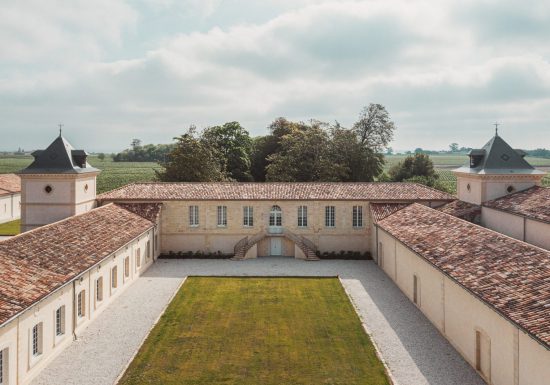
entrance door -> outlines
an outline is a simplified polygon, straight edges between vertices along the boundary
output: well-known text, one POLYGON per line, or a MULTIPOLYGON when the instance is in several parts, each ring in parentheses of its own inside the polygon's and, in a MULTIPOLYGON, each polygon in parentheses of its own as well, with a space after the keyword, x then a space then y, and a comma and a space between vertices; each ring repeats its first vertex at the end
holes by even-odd
POLYGON ((271 249, 270 254, 273 256, 281 256, 282 254, 282 239, 279 237, 272 237, 271 240, 270 245, 271 243, 271 249))

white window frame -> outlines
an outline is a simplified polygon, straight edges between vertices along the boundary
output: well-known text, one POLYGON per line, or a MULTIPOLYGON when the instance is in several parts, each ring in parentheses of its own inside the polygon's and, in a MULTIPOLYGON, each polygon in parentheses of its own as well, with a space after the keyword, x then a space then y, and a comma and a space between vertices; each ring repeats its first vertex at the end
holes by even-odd
POLYGON ((39 322, 32 327, 31 332, 31 353, 33 358, 36 358, 42 355, 43 351, 43 323, 39 322))
POLYGON ((77 300, 77 317, 80 319, 85 317, 86 315, 86 290, 84 289, 78 293, 77 300))
POLYGON ((118 285, 118 267, 116 264, 115 266, 111 268, 111 288, 113 291, 117 289, 118 285))
POLYGON ((9 380, 9 348, 2 348, 4 349, 0 349, 0 385, 7 385, 10 383, 9 380))
POLYGON ((363 206, 358 205, 360 206, 353 206, 352 211, 352 227, 358 229, 363 227, 363 206))
POLYGON ((130 260, 128 255, 127 257, 125 257, 123 262, 124 266, 124 276, 125 282, 127 278, 128 280, 130 276, 130 260))
POLYGON ((253 213, 253 206, 243 206, 243 226, 246 227, 252 227, 254 226, 253 213))
POLYGON ((141 249, 140 247, 136 249, 135 256, 136 267, 136 271, 140 269, 141 267, 141 249))
POLYGON ((103 275, 95 279, 95 300, 97 305, 101 304, 104 298, 103 275))
POLYGON ((198 227, 199 225, 199 206, 197 205, 190 205, 189 208, 189 226, 192 227, 198 227))
POLYGON ((147 262, 150 258, 151 250, 151 244, 150 240, 147 240, 146 245, 146 249, 145 258, 147 262))
POLYGON ((325 227, 330 228, 335 228, 335 206, 325 206, 325 227))
POLYGON ((217 227, 227 227, 227 206, 217 206, 217 227))
POLYGON ((298 207, 297 222, 297 226, 300 228, 307 228, 308 226, 308 219, 307 206, 302 205, 298 207))
POLYGON ((65 305, 62 305, 55 310, 55 324, 54 322, 55 330, 55 336, 57 339, 62 337, 65 335, 66 317, 65 305))

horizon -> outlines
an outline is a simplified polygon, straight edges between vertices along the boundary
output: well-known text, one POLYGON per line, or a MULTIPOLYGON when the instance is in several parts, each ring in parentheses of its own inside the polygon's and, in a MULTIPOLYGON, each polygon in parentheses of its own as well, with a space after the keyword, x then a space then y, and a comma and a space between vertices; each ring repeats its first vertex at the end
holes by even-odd
POLYGON ((514 148, 533 149, 550 147, 550 47, 546 41, 550 30, 550 4, 541 0, 513 1, 422 1, 413 3, 402 0, 388 2, 320 0, 275 1, 165 0, 116 1, 101 0, 93 3, 78 0, 54 9, 44 2, 4 4, 0 16, 0 71, 2 151, 41 149, 50 143, 62 122, 64 134, 75 146, 91 152, 120 152, 136 137, 147 143, 169 143, 194 123, 199 129, 238 120, 253 136, 268 134, 267 126, 280 115, 297 122, 315 119, 351 127, 362 107, 375 102, 385 106, 397 128, 391 146, 397 153, 416 149, 443 150, 455 141, 461 147, 480 148, 494 133, 494 121, 499 123, 499 132, 514 148))

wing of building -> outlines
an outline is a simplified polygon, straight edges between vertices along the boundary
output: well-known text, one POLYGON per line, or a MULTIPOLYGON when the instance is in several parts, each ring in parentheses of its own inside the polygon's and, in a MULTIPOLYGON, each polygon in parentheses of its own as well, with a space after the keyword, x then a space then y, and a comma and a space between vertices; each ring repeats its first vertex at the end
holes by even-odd
POLYGON ((483 148, 471 151, 469 164, 456 170, 458 197, 419 184, 400 183, 136 183, 96 196, 96 178, 100 171, 88 165, 86 152, 74 149, 61 135, 45 150, 34 152, 35 162, 20 172, 22 196, 22 234, 0 244, 0 358, 7 356, 2 385, 26 384, 89 322, 162 254, 228 257, 238 260, 268 256, 282 256, 311 260, 340 255, 371 257, 489 384, 547 384, 550 373, 550 190, 540 186, 544 174, 527 163, 521 150, 515 150, 496 134, 483 148))
POLYGON ((0 174, 0 223, 10 222, 20 218, 21 190, 21 181, 19 176, 14 174, 0 174))

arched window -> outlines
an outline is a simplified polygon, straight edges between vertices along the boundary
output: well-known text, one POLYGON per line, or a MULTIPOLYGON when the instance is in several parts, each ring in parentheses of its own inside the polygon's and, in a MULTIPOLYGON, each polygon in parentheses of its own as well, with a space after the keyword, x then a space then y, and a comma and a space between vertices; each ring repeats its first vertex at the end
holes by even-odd
POLYGON ((280 207, 276 205, 273 205, 270 212, 269 226, 274 227, 278 227, 282 226, 282 211, 280 207))

